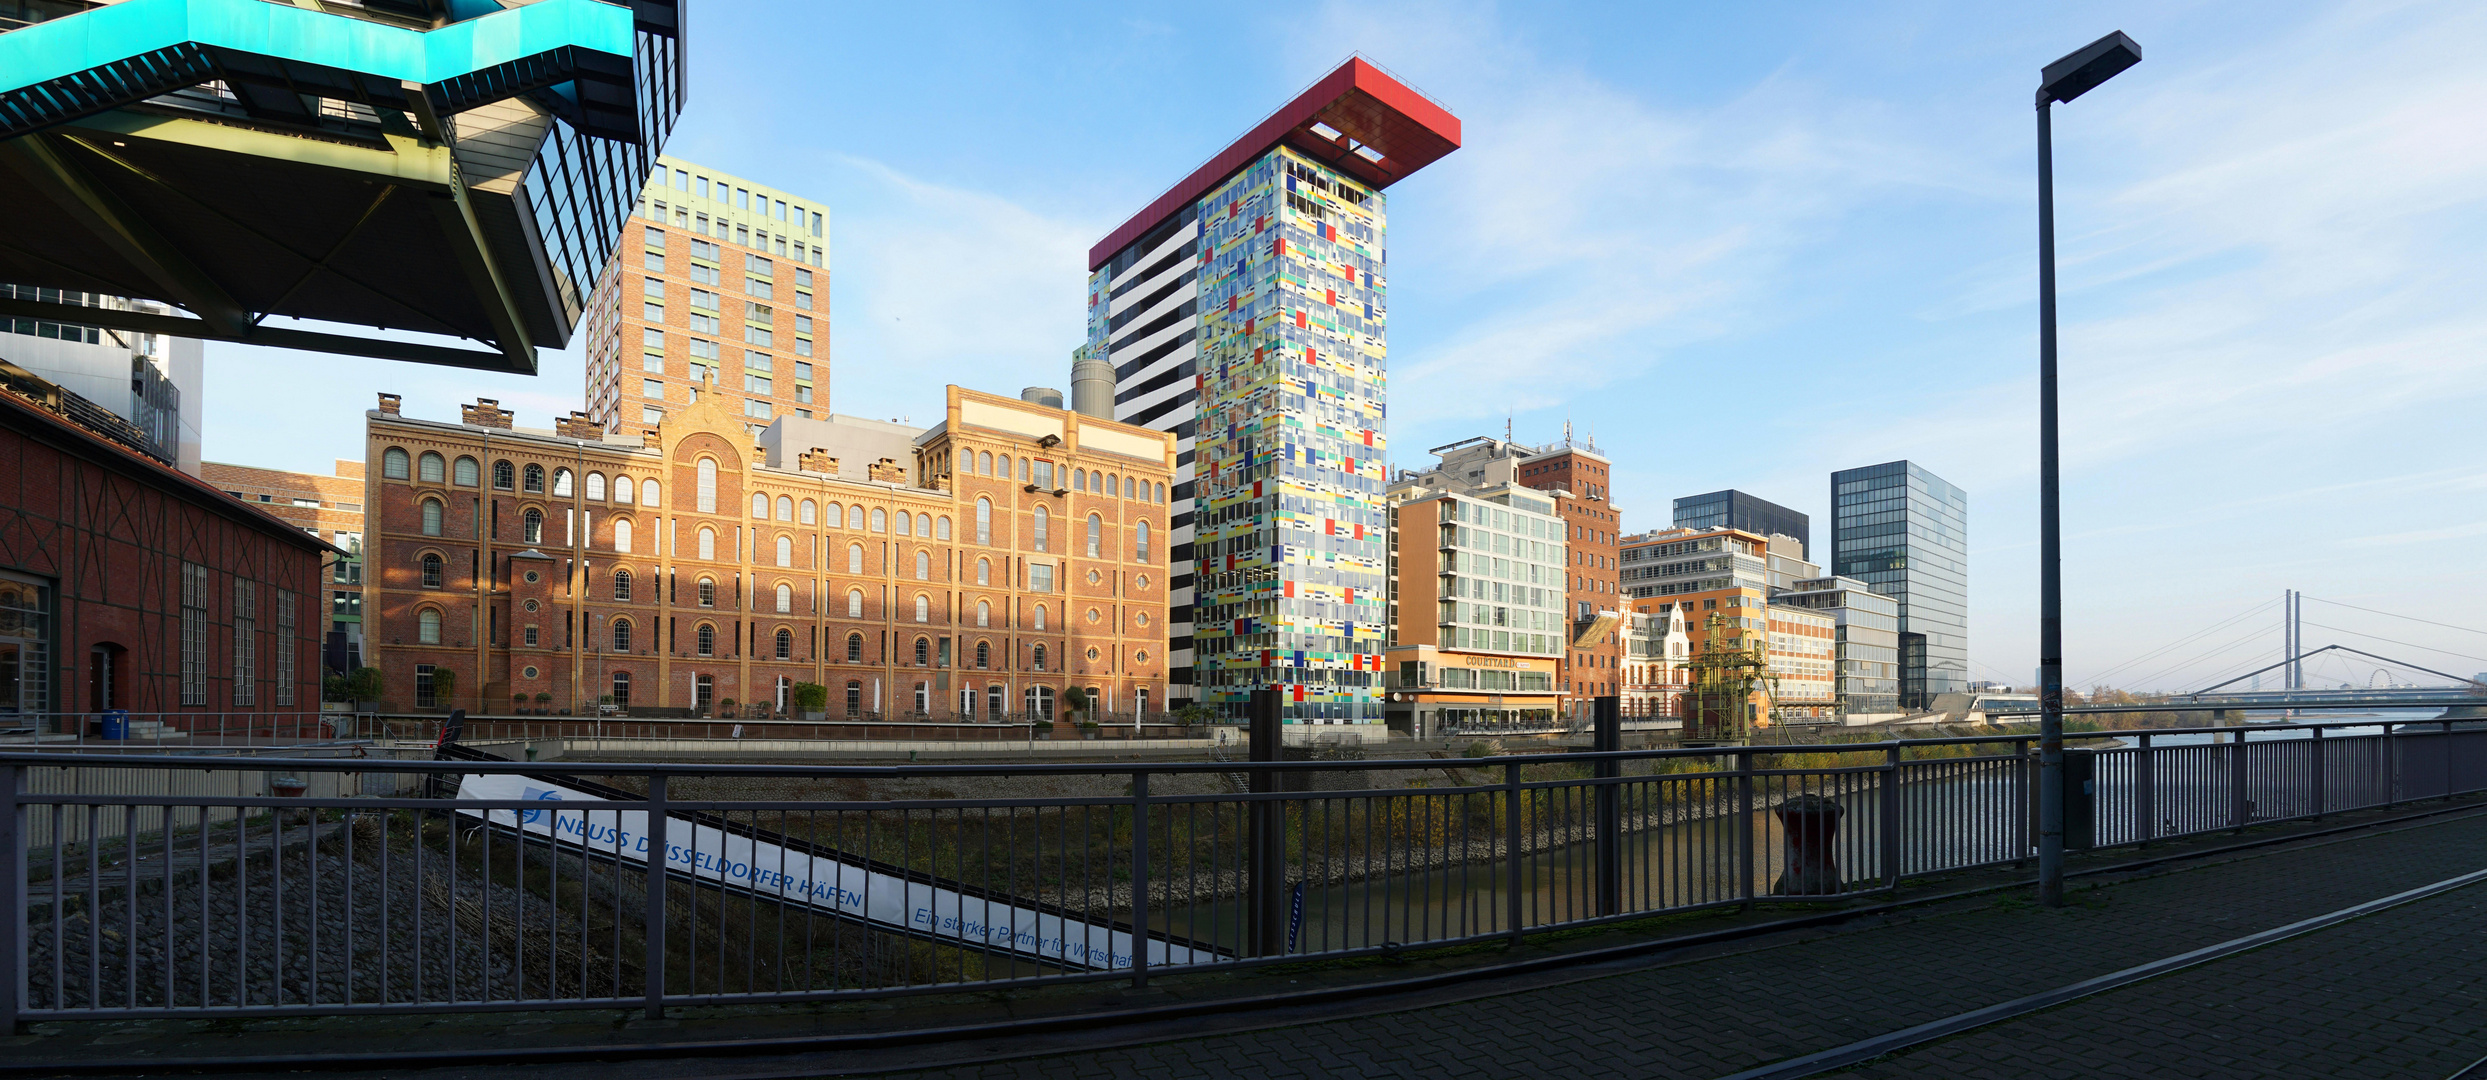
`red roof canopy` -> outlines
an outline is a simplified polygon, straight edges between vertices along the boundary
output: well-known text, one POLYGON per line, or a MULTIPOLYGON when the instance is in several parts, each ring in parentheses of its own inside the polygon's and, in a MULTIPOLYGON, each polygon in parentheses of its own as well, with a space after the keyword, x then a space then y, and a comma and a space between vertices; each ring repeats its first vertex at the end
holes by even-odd
POLYGON ((1383 189, 1460 147, 1461 122, 1446 110, 1360 57, 1351 59, 1288 103, 1092 247, 1089 267, 1094 271, 1145 232, 1276 146, 1287 145, 1375 189, 1383 189), (1333 139, 1313 130, 1318 123, 1340 133, 1333 139), (1355 149, 1362 146, 1381 156, 1376 162, 1355 149))

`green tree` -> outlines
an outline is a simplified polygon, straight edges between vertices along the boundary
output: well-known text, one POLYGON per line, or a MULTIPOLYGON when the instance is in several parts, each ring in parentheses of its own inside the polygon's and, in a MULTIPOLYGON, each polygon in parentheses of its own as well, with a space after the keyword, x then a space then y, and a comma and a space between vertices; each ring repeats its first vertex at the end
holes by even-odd
POLYGON ((829 692, 827 687, 821 684, 806 682, 796 682, 790 688, 790 701, 795 708, 805 710, 817 710, 824 709, 829 699, 829 692))
POLYGON ((382 671, 375 667, 366 666, 357 669, 347 676, 349 700, 358 701, 379 701, 385 689, 385 680, 382 671))

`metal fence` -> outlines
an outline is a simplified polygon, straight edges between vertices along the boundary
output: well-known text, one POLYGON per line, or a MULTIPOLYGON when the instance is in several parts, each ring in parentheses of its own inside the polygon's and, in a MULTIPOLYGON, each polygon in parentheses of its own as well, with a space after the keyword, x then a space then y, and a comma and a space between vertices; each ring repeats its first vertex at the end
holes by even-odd
MULTIPOLYGON (((754 766, 208 758, 60 753, 1 754, 0 911, 14 916, 0 966, 0 1020, 671 1006, 827 999, 1087 980, 1146 981, 1175 972, 1489 940, 1706 907, 1844 899, 1896 888, 1904 877, 2029 859, 2035 763, 2026 735, 1836 745, 1723 747, 1466 758, 1364 759, 1351 750, 1311 751, 1312 760, 1105 764, 754 766)), ((2074 844, 2122 844, 2487 789, 2487 728, 2435 721, 2157 731, 2075 754, 2074 844)))

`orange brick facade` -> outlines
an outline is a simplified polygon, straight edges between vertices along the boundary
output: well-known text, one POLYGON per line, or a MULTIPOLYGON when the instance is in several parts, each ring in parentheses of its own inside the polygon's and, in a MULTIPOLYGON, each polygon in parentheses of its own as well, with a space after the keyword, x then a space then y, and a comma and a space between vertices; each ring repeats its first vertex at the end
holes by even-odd
POLYGON ((516 431, 489 413, 458 425, 407 419, 384 408, 369 415, 368 639, 397 706, 590 711, 608 694, 636 713, 761 705, 776 713, 793 682, 827 686, 829 714, 989 719, 1055 711, 1066 687, 1090 689, 1106 713, 1161 712, 1166 700, 1167 491, 1175 458, 1172 436, 951 386, 944 421, 912 441, 909 460, 874 463, 871 480, 839 479, 835 463, 808 452, 769 466, 740 417, 712 399, 670 410, 661 426, 637 438, 606 436, 572 419, 562 435, 516 431), (454 695, 418 693, 438 670, 458 672, 454 695))

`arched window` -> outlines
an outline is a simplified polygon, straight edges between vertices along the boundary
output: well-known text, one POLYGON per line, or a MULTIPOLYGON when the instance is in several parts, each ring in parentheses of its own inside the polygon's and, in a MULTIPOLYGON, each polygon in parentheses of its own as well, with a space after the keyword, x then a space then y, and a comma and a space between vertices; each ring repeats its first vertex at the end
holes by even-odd
POLYGON ((420 566, 422 588, 441 589, 444 583, 444 562, 439 554, 427 553, 422 556, 420 566))
POLYGON ((443 507, 441 501, 434 499, 425 499, 421 505, 421 531, 424 535, 435 536, 442 536, 443 507))
POLYGON ((625 618, 616 618, 612 625, 612 647, 614 651, 626 653, 632 649, 632 633, 633 627, 631 621, 625 618))
POLYGON ((988 451, 977 454, 977 471, 980 475, 991 476, 993 472, 993 455, 988 451))
POLYGON ((915 561, 915 575, 918 580, 930 580, 930 561, 929 552, 922 550, 917 550, 915 561))
POLYGON ((717 592, 715 580, 703 576, 696 585, 698 607, 715 607, 717 592))
POLYGON ((523 475, 523 488, 525 492, 541 494, 545 492, 545 471, 540 465, 530 464, 525 468, 523 475))
POLYGON ((776 602, 776 611, 781 614, 787 614, 792 612, 792 590, 790 584, 781 583, 776 586, 775 594, 776 602))
POLYGON ((862 544, 850 544, 847 554, 847 572, 854 574, 864 573, 864 550, 862 544))
POLYGON ((626 602, 632 600, 633 586, 633 574, 626 569, 617 569, 613 575, 612 600, 626 602))
POLYGON ((421 481, 438 483, 445 479, 445 459, 437 452, 425 451, 418 460, 417 479, 421 481))
POLYGON ((793 563, 793 547, 791 537, 787 535, 779 535, 776 540, 776 565, 780 567, 791 567, 793 563))
POLYGON ((914 520, 913 516, 906 512, 899 512, 896 516, 896 529, 897 535, 906 536, 915 536, 914 520))
POLYGON ((880 508, 874 508, 871 512, 871 532, 887 532, 887 512, 880 508))
POLYGON ((799 523, 805 525, 812 525, 817 523, 817 505, 813 500, 806 498, 799 503, 798 519, 799 523))
POLYGON ((793 636, 790 629, 780 628, 775 635, 775 658, 779 660, 788 660, 792 658, 793 636))
POLYGON ((1033 628, 1040 631, 1047 629, 1047 610, 1045 605, 1039 604, 1033 610, 1033 628))
POLYGON ((1005 480, 1010 479, 1012 466, 1010 456, 1004 453, 996 458, 996 475, 1005 480))
POLYGON ((768 519, 770 499, 765 493, 754 492, 751 497, 751 516, 756 519, 768 519))
MULTIPOLYGON (((615 479, 612 494, 612 502, 627 504, 634 500, 635 490, 634 482, 625 475, 615 479)), ((600 475, 591 474, 589 481, 589 499, 602 498, 604 493, 604 482, 600 475)))
POLYGON ((936 519, 934 526, 934 536, 936 540, 945 542, 951 539, 952 532, 951 525, 951 518, 945 515, 936 519))
POLYGON ((864 613, 864 593, 859 589, 852 589, 847 595, 847 618, 862 618, 864 613))
POLYGON ((980 557, 977 561, 976 583, 980 585, 991 585, 991 563, 989 559, 980 557))
POLYGON ((561 468, 554 470, 552 484, 552 493, 555 497, 564 498, 571 497, 573 493, 574 474, 568 469, 561 468))
POLYGON ((865 509, 859 505, 850 505, 847 510, 846 519, 846 527, 853 530, 861 530, 865 528, 865 509))
POLYGON ((696 629, 695 638, 697 656, 713 656, 715 647, 715 627, 711 624, 701 622, 696 629))
POLYGON ((1020 483, 1025 484, 1031 482, 1031 473, 1032 459, 1022 457, 1018 465, 1018 479, 1020 483))
POLYGON ((988 498, 978 497, 975 510, 975 542, 979 545, 990 546, 992 542, 992 504, 988 498))
POLYGON ((587 473, 584 495, 586 499, 593 501, 603 501, 606 496, 606 478, 599 472, 587 473))
POLYGON ((1087 519, 1086 556, 1090 558, 1100 558, 1102 542, 1102 521, 1100 515, 1092 514, 1087 519))
POLYGON ((915 601, 915 621, 926 624, 930 619, 930 612, 929 597, 924 594, 918 594, 915 601))
POLYGON ((1158 483, 1154 485, 1154 493, 1151 501, 1157 504, 1163 504, 1166 500, 1166 485, 1162 483, 1158 483))
POLYGON ((696 465, 696 511, 704 513, 717 513, 717 465, 715 459, 702 457, 696 465))
POLYGON ((1047 552, 1049 515, 1043 506, 1034 507, 1032 518, 1032 532, 1033 550, 1040 552, 1047 552))
POLYGON ((929 640, 919 636, 914 642, 914 662, 916 666, 929 666, 929 640))
POLYGON ((1135 562, 1147 564, 1150 560, 1150 531, 1148 522, 1144 520, 1135 523, 1135 562))
POLYGON ((714 560, 716 556, 716 535, 713 529, 702 527, 699 531, 697 537, 697 558, 704 560, 714 560))
POLYGON ((476 487, 480 482, 480 464, 474 457, 461 456, 454 462, 452 471, 453 483, 459 486, 476 487))
POLYGON ((384 450, 383 461, 383 478, 400 480, 409 479, 409 456, 403 448, 391 447, 384 450))
POLYGON ((523 543, 538 544, 542 543, 543 515, 539 509, 529 507, 522 516, 523 543))
POLYGON ((776 501, 776 521, 790 522, 794 520, 794 503, 792 499, 785 496, 779 496, 776 501))
POLYGON ((976 625, 980 627, 990 627, 991 605, 988 601, 979 600, 977 606, 976 625))
POLYGON ((1040 671, 1046 670, 1046 646, 1040 643, 1032 647, 1033 670, 1040 671))
POLYGON ((418 644, 439 644, 441 640, 441 614, 437 609, 425 608, 418 613, 418 644))
POLYGON ((916 535, 930 537, 933 532, 933 520, 930 514, 916 514, 917 524, 916 535))
POLYGON ((511 490, 515 487, 516 473, 514 465, 506 460, 498 460, 492 466, 493 486, 496 490, 511 490))
POLYGON ((1126 476, 1123 482, 1122 494, 1124 498, 1131 499, 1136 498, 1136 478, 1126 476))
POLYGON ((613 550, 619 553, 630 553, 632 549, 632 522, 628 519, 624 518, 615 520, 613 528, 613 550))
POLYGON ((975 652, 975 666, 979 669, 989 669, 991 647, 989 642, 980 640, 976 645, 975 652))
MULTIPOLYGON (((862 662, 864 654, 864 637, 859 633, 850 633, 846 642, 846 659, 850 662, 862 662)), ((850 683, 850 689, 857 684, 850 683)))
POLYGON ((651 507, 659 507, 661 503, 661 490, 658 480, 651 477, 642 481, 640 486, 641 504, 651 507))

